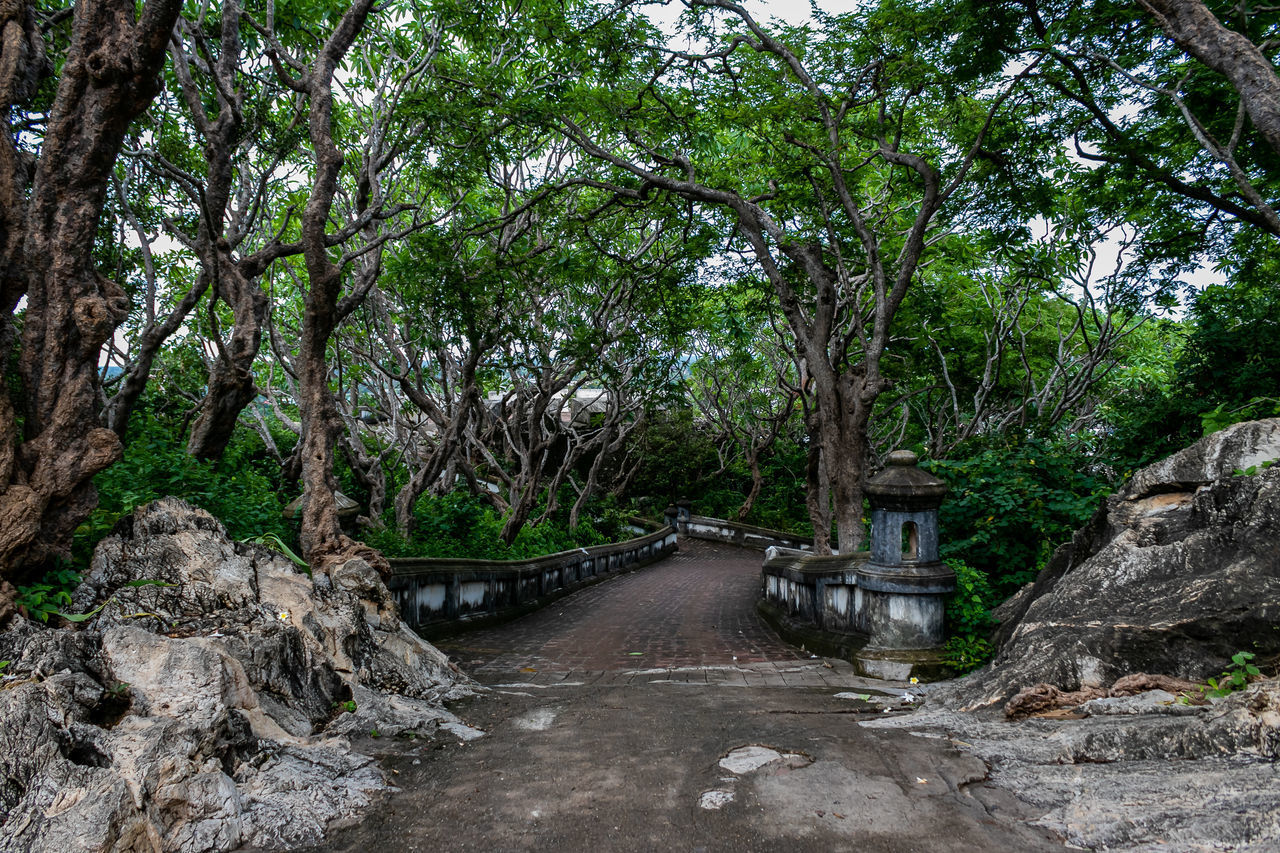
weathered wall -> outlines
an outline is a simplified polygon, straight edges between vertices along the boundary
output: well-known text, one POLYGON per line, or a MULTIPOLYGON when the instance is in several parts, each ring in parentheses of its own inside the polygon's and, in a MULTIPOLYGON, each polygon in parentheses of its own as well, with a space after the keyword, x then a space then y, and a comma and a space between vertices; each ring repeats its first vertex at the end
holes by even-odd
POLYGON ((692 538, 724 542, 742 547, 758 548, 762 550, 772 547, 802 550, 812 550, 812 539, 768 529, 720 519, 695 515, 690 517, 688 521, 679 523, 679 532, 692 538))
POLYGON ((498 561, 455 559, 391 559, 393 574, 388 583, 404 621, 425 637, 440 637, 521 615, 598 580, 654 562, 677 550, 676 531, 668 526, 657 531, 624 542, 569 551, 523 561, 498 561))

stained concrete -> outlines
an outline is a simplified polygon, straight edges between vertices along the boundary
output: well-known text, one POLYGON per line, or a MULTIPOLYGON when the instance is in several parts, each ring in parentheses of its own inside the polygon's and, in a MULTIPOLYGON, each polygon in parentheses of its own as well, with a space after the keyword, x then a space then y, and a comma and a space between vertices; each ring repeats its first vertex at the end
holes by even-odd
POLYGON ((395 741, 375 745, 402 789, 358 825, 334 834, 318 851, 598 851, 704 850, 709 851, 1030 851, 1062 849, 1049 833, 1021 823, 1030 816, 1012 796, 985 786, 986 765, 941 739, 865 729, 857 724, 897 706, 835 697, 833 688, 749 688, 646 682, 636 685, 563 685, 528 691, 500 687, 453 710, 488 736, 468 743, 395 741))
POLYGON ((580 592, 508 626, 471 633, 444 645, 454 659, 489 689, 452 710, 486 737, 464 743, 449 736, 433 742, 380 740, 359 745, 376 750, 402 790, 314 851, 774 851, 1030 851, 1060 849, 1046 830, 1024 828, 1017 799, 985 786, 986 765, 942 740, 896 731, 869 731, 859 721, 890 718, 915 707, 916 687, 861 677, 848 662, 823 659, 782 642, 754 613, 760 586, 760 553, 718 544, 683 540, 677 556, 580 592))

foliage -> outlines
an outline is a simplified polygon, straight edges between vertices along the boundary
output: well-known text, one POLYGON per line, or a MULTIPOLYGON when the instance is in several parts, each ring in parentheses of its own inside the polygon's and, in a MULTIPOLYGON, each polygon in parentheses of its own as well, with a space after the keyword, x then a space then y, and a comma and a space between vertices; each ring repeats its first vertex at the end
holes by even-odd
POLYGON ((1267 460, 1255 465, 1251 465, 1245 468, 1233 470, 1233 476, 1252 476, 1275 465, 1277 460, 1267 460))
POLYGON ((1241 651, 1233 655, 1231 660, 1234 667, 1223 672, 1219 678, 1207 678, 1207 688, 1204 692, 1206 697, 1215 698, 1222 698, 1236 691, 1244 689, 1250 680, 1260 675, 1260 669, 1249 662, 1255 657, 1253 653, 1241 651))
POLYGON ((957 675, 962 675, 983 666, 991 657, 994 651, 989 641, 983 638, 972 636, 951 636, 947 641, 943 649, 943 662, 957 675))
POLYGON ((310 570, 307 563, 300 557, 275 533, 265 533, 257 536, 250 537, 244 541, 265 546, 281 553, 292 562, 310 575, 310 570))
MULTIPOLYGON (((639 465, 628 490, 638 513, 650 517, 660 516, 666 506, 680 500, 689 499, 694 514, 731 519, 751 487, 751 475, 742 459, 733 460, 721 471, 712 427, 696 419, 693 409, 681 408, 657 413, 632 441, 632 452, 639 456, 639 465)), ((750 524, 806 536, 812 532, 805 506, 805 449, 783 436, 761 455, 759 463, 763 474, 763 488, 744 522, 750 524)))
POLYGON ((1128 395, 1107 413, 1108 430, 1101 450, 1105 459, 1121 474, 1173 453, 1201 437, 1238 421, 1280 415, 1280 295, 1271 283, 1255 283, 1254 277, 1280 269, 1280 258, 1268 260, 1256 258, 1241 271, 1248 277, 1237 286, 1209 286, 1195 298, 1183 326, 1181 345, 1166 354, 1164 376, 1154 375, 1129 390, 1128 395))
POLYGON ((295 540, 294 527, 282 517, 284 501, 279 491, 281 485, 269 475, 275 473, 276 464, 261 454, 261 444, 248 432, 232 443, 221 459, 214 462, 197 461, 186 453, 182 432, 153 412, 138 412, 131 429, 131 437, 121 461, 94 478, 99 494, 99 506, 77 532, 74 553, 78 564, 86 565, 93 547, 122 518, 138 506, 166 496, 176 496, 210 512, 225 525, 231 538, 272 535, 283 543, 295 540))
POLYGON ((63 567, 47 572, 39 583, 17 587, 16 605, 29 618, 48 623, 50 615, 60 615, 63 608, 72 604, 71 593, 81 581, 81 574, 69 568, 63 567))
POLYGON ((368 529, 364 535, 365 542, 391 557, 447 558, 506 560, 526 559, 578 548, 604 544, 630 538, 625 518, 618 510, 596 504, 577 527, 567 530, 553 519, 538 525, 525 526, 509 546, 501 540, 503 518, 484 497, 457 490, 438 497, 425 494, 414 509, 415 522, 408 539, 402 538, 390 524, 382 529, 368 529))
POLYGON ((953 559, 945 562, 955 572, 957 585, 955 591, 946 603, 946 614, 950 633, 954 635, 985 635, 994 627, 995 623, 990 610, 996 603, 994 591, 985 573, 971 567, 962 561, 953 559))
POLYGON ((957 558, 986 575, 997 600, 1002 600, 1035 577, 1055 548, 1064 542, 1091 516, 1108 487, 1102 479, 1084 470, 1078 454, 1050 441, 1031 439, 1015 445, 989 447, 966 457, 928 462, 924 466, 949 483, 950 490, 940 510, 942 556, 957 558))
POLYGON ((993 651, 988 638, 995 625, 990 609, 998 602, 986 574, 959 560, 953 559, 946 562, 956 575, 956 589, 945 605, 949 637, 944 650, 944 662, 959 675, 977 668, 989 659, 993 651))
POLYGON ((1229 410, 1226 403, 1221 403, 1212 410, 1200 413, 1200 418, 1204 435, 1208 435, 1221 430, 1235 423, 1280 415, 1280 400, 1272 397, 1256 397, 1243 405, 1229 410))

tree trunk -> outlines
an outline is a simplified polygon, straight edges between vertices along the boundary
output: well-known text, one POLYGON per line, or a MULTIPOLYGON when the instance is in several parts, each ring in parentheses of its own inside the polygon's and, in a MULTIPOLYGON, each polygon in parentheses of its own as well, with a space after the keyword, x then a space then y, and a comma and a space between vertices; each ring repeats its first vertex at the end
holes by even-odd
MULTIPOLYGON (((149 0, 138 13, 132 0, 83 0, 76 7, 71 40, 29 193, 21 166, 26 153, 17 151, 6 128, 0 144, 0 194, 6 203, 0 233, 5 250, 1 306, 6 327, 22 295, 27 297, 18 370, 25 396, 22 444, 15 454, 0 454, 0 575, 24 576, 40 569, 52 558, 69 556, 72 533, 97 503, 92 477, 121 457, 121 444, 115 433, 101 426, 98 354, 129 310, 122 288, 97 273, 92 255, 112 170, 129 126, 157 94, 166 45, 181 4, 175 0, 149 0)), ((9 66, 10 24, 5 24, 5 65, 0 82, 1 115, 25 93, 9 66)), ((11 404, 6 400, 0 408, 0 447, 14 447, 18 438, 11 404)), ((38 52, 27 60, 42 62, 38 52)))
POLYGON ((830 535, 831 522, 829 478, 823 456, 821 443, 812 431, 807 454, 806 477, 806 503, 814 535, 814 553, 818 555, 831 555, 830 535))
POLYGON ((1280 153, 1280 81, 1271 62, 1256 45, 1245 36, 1224 26, 1201 0, 1139 0, 1140 4, 1153 14, 1166 34, 1185 51, 1228 79, 1239 94, 1245 109, 1263 137, 1275 152, 1280 153))
POLYGON ((858 550, 866 541, 867 531, 863 519, 863 480, 867 455, 867 424, 876 395, 868 390, 862 376, 863 367, 838 372, 831 365, 814 360, 810 365, 814 408, 811 414, 822 449, 823 465, 828 475, 839 551, 845 554, 858 550))
POLYGON ((328 380, 327 346, 343 315, 354 309, 354 304, 338 308, 342 289, 341 271, 329 255, 327 227, 344 158, 333 140, 332 83, 335 70, 367 19, 375 0, 357 0, 344 15, 302 81, 291 80, 275 54, 271 60, 293 88, 306 92, 309 99, 309 134, 316 169, 311 190, 302 218, 301 239, 308 283, 305 296, 303 324, 297 367, 302 434, 298 452, 304 489, 300 538, 303 555, 315 572, 327 573, 329 566, 353 557, 362 557, 386 572, 390 567, 379 553, 347 537, 341 529, 335 496, 337 485, 333 472, 335 448, 342 423, 328 380))
POLYGON ((261 332, 269 306, 268 297, 254 280, 260 272, 256 268, 250 277, 229 257, 223 256, 220 246, 218 263, 221 269, 217 295, 232 308, 234 324, 230 342, 225 346, 219 346, 217 355, 210 367, 208 391, 193 422, 187 446, 187 452, 198 459, 215 459, 221 457, 234 432, 240 412, 258 396, 259 391, 254 381, 252 369, 261 345, 261 332))
POLYGON ((736 516, 736 521, 744 521, 751 511, 762 487, 762 474, 759 464, 759 454, 753 450, 748 455, 748 462, 752 480, 750 489, 744 501, 737 511, 736 516))
POLYGON ((126 434, 129 421, 148 383, 154 363, 165 341, 177 331, 203 295, 208 286, 208 277, 200 276, 195 285, 160 324, 150 323, 140 337, 138 355, 123 379, 120 388, 108 403, 106 414, 107 426, 123 440, 126 434))

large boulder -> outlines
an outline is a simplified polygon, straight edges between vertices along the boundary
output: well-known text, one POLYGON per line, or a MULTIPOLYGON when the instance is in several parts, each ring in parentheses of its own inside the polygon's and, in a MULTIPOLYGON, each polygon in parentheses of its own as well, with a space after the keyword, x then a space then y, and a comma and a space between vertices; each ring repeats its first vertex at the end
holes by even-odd
POLYGON ((1167 459, 1139 471, 1121 491, 1110 497, 1090 522, 1056 552, 1038 578, 996 612, 1001 621, 995 659, 988 667, 933 694, 936 702, 969 709, 1004 703, 1022 688, 1042 683, 1066 690, 1101 687, 1134 672, 1162 674, 1200 681, 1224 671, 1236 651, 1250 651, 1262 658, 1280 651, 1280 465, 1263 467, 1280 457, 1280 418, 1239 424, 1207 437, 1167 459))
POLYGON ((470 682, 438 651, 400 624, 376 572, 364 565, 334 567, 333 579, 308 577, 280 554, 263 547, 233 542, 215 518, 174 498, 140 508, 98 547, 73 609, 97 613, 77 629, 51 629, 16 618, 0 636, 0 660, 7 660, 0 696, 0 851, 216 851, 236 848, 285 849, 319 841, 331 820, 350 820, 390 786, 373 759, 352 746, 350 735, 429 735, 461 725, 442 703, 470 692, 470 682))
POLYGON ((1075 849, 1122 851, 1195 851, 1228 850, 1253 853, 1280 850, 1280 798, 1276 794, 1276 763, 1280 758, 1280 680, 1259 681, 1209 706, 1181 705, 1168 692, 1157 690, 1124 699, 1097 699, 1083 704, 1070 713, 1012 721, 991 714, 965 713, 942 707, 893 718, 868 721, 861 726, 907 730, 946 739, 965 752, 983 760, 989 769, 986 786, 1016 795, 1030 824, 1053 832, 1075 849))

